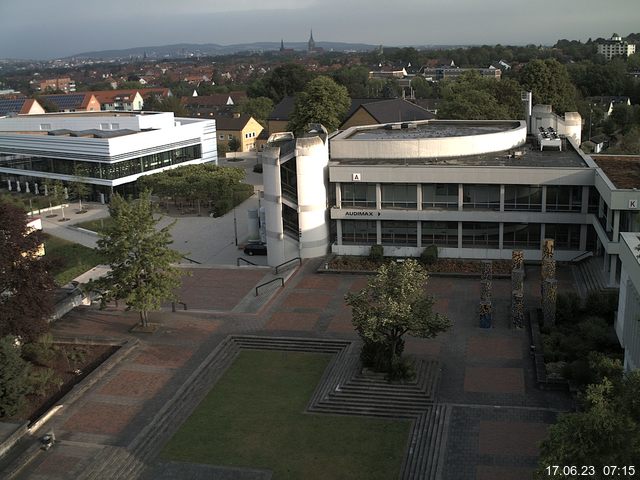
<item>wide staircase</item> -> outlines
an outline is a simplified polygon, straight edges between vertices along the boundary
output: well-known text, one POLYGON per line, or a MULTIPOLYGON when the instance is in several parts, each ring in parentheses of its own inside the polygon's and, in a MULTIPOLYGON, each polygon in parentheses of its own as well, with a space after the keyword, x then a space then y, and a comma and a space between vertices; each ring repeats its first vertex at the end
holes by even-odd
POLYGON ((578 294, 585 299, 590 292, 600 291, 608 288, 606 275, 602 270, 603 260, 601 257, 591 257, 572 265, 573 276, 577 286, 578 294))
POLYGON ((418 361, 416 380, 405 383, 389 383, 381 375, 361 370, 358 355, 359 346, 350 341, 343 340, 285 337, 241 336, 231 335, 218 345, 127 447, 105 446, 91 462, 74 468, 74 478, 86 480, 139 478, 147 466, 151 465, 160 450, 232 363, 241 350, 266 350, 332 353, 333 357, 308 405, 307 412, 352 415, 358 415, 412 419, 409 444, 402 467, 402 479, 436 480, 441 479, 451 406, 434 404, 441 369, 439 363, 434 361, 418 361))

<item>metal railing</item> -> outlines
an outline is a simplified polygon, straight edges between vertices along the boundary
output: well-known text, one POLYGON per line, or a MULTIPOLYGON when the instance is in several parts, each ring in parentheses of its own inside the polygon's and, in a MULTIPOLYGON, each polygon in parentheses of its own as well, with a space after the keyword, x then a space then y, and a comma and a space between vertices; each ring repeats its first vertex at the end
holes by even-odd
POLYGON ((582 253, 573 258, 568 262, 573 263, 578 263, 583 260, 584 260, 593 256, 593 252, 591 251, 586 251, 582 253))
POLYGON ((241 257, 238 257, 237 260, 237 266, 240 266, 240 262, 242 261, 250 265, 256 266, 258 265, 254 263, 241 257))
POLYGON ((268 285, 277 281, 280 281, 281 283, 280 287, 284 287, 284 280, 282 277, 278 277, 259 285, 255 287, 255 296, 259 296, 259 290, 260 288, 268 285))
POLYGON ((301 257, 295 257, 295 258, 288 260, 275 267, 275 274, 277 274, 279 273, 279 269, 284 266, 290 264, 290 263, 295 261, 299 261, 299 265, 301 265, 301 257))

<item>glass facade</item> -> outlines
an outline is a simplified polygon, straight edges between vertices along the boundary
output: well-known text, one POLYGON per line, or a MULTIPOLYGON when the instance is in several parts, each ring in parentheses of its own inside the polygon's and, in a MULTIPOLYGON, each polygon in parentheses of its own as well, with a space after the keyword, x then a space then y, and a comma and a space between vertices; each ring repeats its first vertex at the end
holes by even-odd
POLYGON ((497 249, 499 246, 499 224, 491 222, 463 222, 462 227, 462 246, 469 248, 493 248, 497 249))
POLYGON ((424 184, 422 187, 422 209, 441 209, 458 210, 458 184, 424 184))
POLYGON ((355 207, 376 208, 376 185, 368 183, 341 183, 341 203, 342 207, 355 207))
POLYGON ((539 186, 515 185, 505 185, 504 211, 542 211, 542 188, 539 186))
POLYGON ((371 245, 377 243, 377 234, 376 221, 350 220, 342 220, 342 243, 346 245, 371 245))
POLYGON ((381 184, 382 196, 382 208, 411 209, 417 209, 417 184, 381 184))
POLYGON ((281 180, 281 186, 283 195, 297 203, 298 199, 297 188, 297 172, 296 159, 292 157, 292 159, 282 164, 280 168, 281 180))
POLYGON ((456 248, 458 245, 458 222, 439 222, 423 221, 421 225, 421 234, 422 246, 435 245, 442 247, 452 247, 456 248))
POLYGON ((554 245, 557 250, 579 250, 580 236, 580 225, 558 224, 545 224, 545 238, 550 238, 554 239, 554 245))
POLYGON ((294 239, 298 240, 300 234, 297 211, 288 206, 289 205, 282 204, 282 208, 283 228, 284 232, 294 239))
POLYGON ((500 207, 500 185, 463 185, 463 209, 494 210, 498 211, 500 207))
POLYGON ((385 245, 410 246, 417 246, 417 222, 413 221, 381 221, 382 239, 382 244, 385 245))
POLYGON ((503 223, 503 249, 540 249, 541 241, 541 224, 536 224, 503 223))
POLYGON ((116 162, 95 162, 26 155, 0 154, 0 166, 14 169, 71 175, 81 172, 83 177, 101 179, 112 180, 149 171, 160 168, 201 158, 201 146, 200 144, 116 162))
POLYGON ((546 210, 550 212, 552 211, 569 212, 580 212, 582 204, 582 186, 547 186, 546 203, 546 210))

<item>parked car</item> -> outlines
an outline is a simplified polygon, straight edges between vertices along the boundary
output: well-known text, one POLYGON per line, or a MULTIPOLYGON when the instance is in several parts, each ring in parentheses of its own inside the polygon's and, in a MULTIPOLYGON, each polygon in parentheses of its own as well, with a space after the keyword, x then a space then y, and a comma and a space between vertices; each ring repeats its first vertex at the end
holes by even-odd
POLYGON ((260 242, 253 242, 247 244, 244 249, 244 253, 250 256, 257 255, 267 255, 267 244, 260 242))

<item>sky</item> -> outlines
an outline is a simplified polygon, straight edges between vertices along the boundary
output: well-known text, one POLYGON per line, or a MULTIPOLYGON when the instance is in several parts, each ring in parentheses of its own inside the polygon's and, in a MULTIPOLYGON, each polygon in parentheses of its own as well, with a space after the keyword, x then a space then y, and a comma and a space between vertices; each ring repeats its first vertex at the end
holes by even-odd
POLYGON ((307 41, 312 27, 316 42, 327 41, 363 43, 386 46, 455 44, 550 45, 563 38, 585 41, 589 38, 608 37, 615 32, 623 36, 640 30, 640 0, 405 0, 401 2, 376 0, 230 0, 110 0, 105 2, 93 0, 0 0, 0 58, 22 58, 47 59, 68 56, 81 52, 185 43, 214 43, 224 45, 265 41, 307 41))

